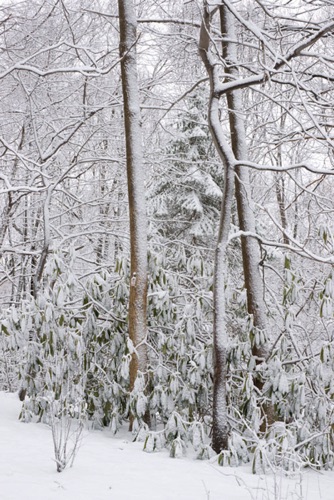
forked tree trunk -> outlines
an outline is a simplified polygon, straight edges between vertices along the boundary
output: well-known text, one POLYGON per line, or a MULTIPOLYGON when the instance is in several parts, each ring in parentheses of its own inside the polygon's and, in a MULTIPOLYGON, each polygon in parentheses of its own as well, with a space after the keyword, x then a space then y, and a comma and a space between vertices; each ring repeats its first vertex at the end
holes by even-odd
POLYGON ((210 131, 216 148, 224 166, 224 183, 218 239, 215 254, 214 277, 214 285, 213 289, 214 301, 213 348, 214 369, 213 392, 213 413, 212 448, 218 453, 228 448, 227 396, 227 346, 228 340, 225 305, 226 298, 225 293, 227 262, 226 262, 228 239, 231 221, 232 204, 234 193, 234 159, 232 151, 225 138, 219 119, 219 98, 216 91, 216 86, 219 81, 217 72, 218 68, 209 51, 210 41, 210 24, 211 16, 208 9, 204 9, 199 44, 199 52, 208 74, 210 82, 210 94, 208 114, 210 131))
MULTIPOLYGON (((266 332, 267 328, 266 309, 264 301, 264 291, 259 269, 259 265, 261 260, 260 249, 257 239, 251 236, 242 236, 241 240, 244 277, 247 296, 247 309, 252 318, 254 328, 266 332)), ((226 91, 232 149, 237 162, 248 161, 248 155, 242 101, 242 91, 238 90, 226 91)), ((237 165, 235 169, 236 173, 235 181, 237 208, 240 228, 242 232, 256 233, 255 220, 248 167, 237 165)), ((222 45, 225 64, 225 74, 230 74, 233 80, 238 77, 236 44, 229 41, 223 41, 222 45)), ((236 35, 234 25, 235 21, 233 16, 226 6, 220 6, 221 31, 223 40, 236 40, 236 35)), ((258 369, 267 358, 269 354, 269 348, 267 344, 258 345, 254 342, 252 346, 252 352, 258 369)), ((267 426, 274 422, 274 409, 270 403, 263 403, 262 408, 262 418, 261 431, 265 431, 267 426)), ((261 392, 264 384, 261 375, 261 370, 257 369, 254 379, 255 385, 261 392)))
MULTIPOLYGON (((124 107, 124 115, 128 190, 130 229, 131 274, 130 283, 129 314, 129 335, 135 349, 131 359, 130 368, 130 393, 134 388, 134 384, 139 372, 146 374, 147 366, 147 346, 146 342, 147 332, 147 228, 145 196, 142 139, 137 68, 136 46, 137 38, 136 29, 137 23, 133 0, 119 0, 120 48, 122 83, 124 107)), ((130 414, 130 430, 132 429, 133 415, 130 414)), ((146 421, 149 419, 147 411, 146 421)))
MULTIPOLYGON (((221 125, 219 115, 219 101, 222 94, 219 71, 220 65, 210 51, 211 40, 210 27, 211 18, 220 10, 222 38, 235 41, 234 18, 225 6, 210 6, 205 4, 199 42, 199 52, 208 74, 210 82, 209 124, 214 143, 224 165, 224 186, 219 233, 215 257, 214 284, 214 324, 213 328, 214 368, 212 448, 218 453, 228 447, 228 429, 226 396, 227 360, 226 360, 228 337, 226 326, 225 297, 226 256, 231 217, 231 210, 235 187, 240 228, 242 231, 255 233, 255 222, 250 189, 249 171, 239 163, 248 157, 240 91, 225 91, 228 109, 229 123, 228 141, 221 125)), ((267 326, 263 293, 263 288, 259 271, 260 251, 257 240, 253 237, 242 237, 242 254, 249 315, 252 315, 254 327, 265 331, 267 326)), ((235 63, 237 63, 235 44, 227 41, 223 41, 222 45, 225 74, 230 74, 233 80, 236 75, 235 63)), ((264 345, 253 345, 252 352, 257 364, 264 362, 268 354, 268 347, 264 345)), ((263 420, 262 431, 274 420, 273 406, 264 404, 262 408, 263 420)), ((263 380, 257 375, 255 383, 260 391, 263 387, 263 380)))

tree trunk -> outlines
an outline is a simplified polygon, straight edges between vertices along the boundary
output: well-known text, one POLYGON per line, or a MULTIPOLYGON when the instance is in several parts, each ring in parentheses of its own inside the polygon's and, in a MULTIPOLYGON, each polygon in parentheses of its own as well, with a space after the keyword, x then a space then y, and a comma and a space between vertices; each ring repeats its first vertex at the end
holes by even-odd
MULTIPOLYGON (((128 189, 130 228, 131 273, 130 284, 129 315, 129 335, 135 349, 130 364, 130 392, 134 390, 134 385, 139 372, 146 374, 147 368, 147 346, 146 342, 147 332, 147 228, 145 196, 143 158, 139 92, 137 74, 136 44, 137 40, 136 28, 137 24, 136 16, 132 0, 119 0, 120 44, 121 67, 124 108, 124 115, 128 189)), ((130 415, 130 430, 131 430, 134 416, 130 415)), ((147 411, 146 421, 149 419, 147 411)))

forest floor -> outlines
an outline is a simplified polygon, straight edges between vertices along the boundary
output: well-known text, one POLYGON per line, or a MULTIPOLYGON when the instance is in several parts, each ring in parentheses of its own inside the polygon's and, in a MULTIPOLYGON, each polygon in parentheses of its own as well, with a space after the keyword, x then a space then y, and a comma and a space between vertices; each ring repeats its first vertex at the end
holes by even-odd
POLYGON ((57 473, 53 453, 52 431, 47 425, 34 423, 25 424, 18 421, 20 405, 17 394, 0 393, 0 500, 7 500, 151 500, 334 500, 334 472, 317 472, 308 470, 290 477, 281 472, 267 474, 263 476, 252 475, 250 466, 231 468, 218 466, 215 460, 201 461, 188 457, 177 459, 170 458, 167 450, 151 454, 143 452, 143 443, 132 442, 132 435, 125 431, 114 436, 108 431, 85 431, 73 467, 65 469, 62 473, 57 473))

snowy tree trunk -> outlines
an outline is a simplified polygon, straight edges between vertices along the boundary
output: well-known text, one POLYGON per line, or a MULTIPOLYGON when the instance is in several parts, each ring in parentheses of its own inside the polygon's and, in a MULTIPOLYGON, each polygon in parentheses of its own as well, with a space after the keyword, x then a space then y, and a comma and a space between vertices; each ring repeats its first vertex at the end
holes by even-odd
MULTIPOLYGON (((131 277, 130 282, 129 317, 129 335, 135 349, 130 364, 130 391, 133 391, 138 372, 145 374, 147 367, 147 346, 146 342, 147 332, 147 228, 145 196, 143 158, 139 92, 137 74, 136 47, 137 38, 136 29, 137 25, 136 16, 132 0, 119 0, 120 44, 121 65, 124 106, 124 116, 126 147, 129 210, 130 224, 131 277)), ((130 431, 132 428, 133 416, 130 415, 130 431)))
MULTIPOLYGON (((244 277, 247 296, 247 309, 253 320, 253 327, 265 332, 267 328, 266 310, 263 297, 264 293, 263 286, 259 270, 259 264, 261 260, 260 249, 257 239, 249 236, 243 236, 241 240, 244 277)), ((229 112, 229 121, 232 147, 234 155, 237 161, 248 161, 248 155, 242 101, 242 90, 226 91, 226 96, 229 112)), ((246 232, 255 233, 255 219, 250 185, 249 168, 237 164, 235 182, 237 207, 240 230, 246 232)), ((233 80, 238 77, 236 45, 227 41, 222 43, 223 53, 223 58, 226 64, 225 73, 230 74, 233 80)), ((222 37, 228 40, 235 40, 234 17, 226 7, 222 6, 220 10, 221 27, 222 37)), ((252 349, 252 353, 258 366, 265 361, 269 353, 268 345, 258 345, 254 342, 252 349)), ((263 404, 263 421, 261 427, 262 432, 274 421, 274 411, 271 404, 263 404)), ((263 383, 259 369, 254 380, 256 387, 261 391, 263 387, 263 383)))
POLYGON ((219 81, 217 73, 218 67, 209 53, 210 37, 210 14, 208 10, 204 9, 199 45, 199 52, 210 79, 209 120, 210 131, 216 148, 222 160, 224 167, 224 183, 218 239, 215 254, 214 283, 214 314, 213 337, 214 365, 213 412, 212 448, 218 453, 228 448, 227 398, 226 380, 227 376, 227 348, 228 338, 226 322, 225 301, 226 254, 231 220, 232 203, 234 194, 234 159, 232 151, 225 138, 219 118, 219 99, 216 92, 216 85, 219 81))
POLYGON ((51 241, 50 226, 50 207, 51 197, 54 185, 50 185, 48 188, 46 198, 44 203, 43 212, 44 236, 43 248, 41 254, 33 279, 33 295, 36 299, 37 297, 43 276, 43 272, 45 267, 51 241))
MULTIPOLYGON (((284 177, 282 173, 276 171, 275 176, 275 187, 276 195, 280 216, 281 223, 283 231, 283 240, 284 244, 289 245, 290 241, 287 235, 287 227, 288 227, 286 214, 285 203, 285 188, 284 177)), ((282 144, 279 144, 277 150, 277 155, 278 165, 282 168, 282 144)), ((283 129, 286 116, 285 114, 281 119, 281 128, 283 129)))

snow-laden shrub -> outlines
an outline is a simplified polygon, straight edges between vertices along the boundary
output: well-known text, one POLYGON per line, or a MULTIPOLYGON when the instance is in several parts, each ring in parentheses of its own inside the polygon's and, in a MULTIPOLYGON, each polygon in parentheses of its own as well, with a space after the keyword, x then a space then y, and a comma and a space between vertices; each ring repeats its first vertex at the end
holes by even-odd
MULTIPOLYGON (((212 378, 211 324, 212 320, 212 268, 203 264, 203 255, 192 250, 190 256, 181 245, 165 252, 151 252, 149 262, 148 317, 148 374, 139 374, 133 390, 129 393, 129 365, 134 348, 128 337, 127 313, 129 281, 128 259, 119 257, 113 272, 104 270, 80 282, 72 271, 73 265, 59 255, 50 256, 40 295, 1 312, 1 338, 7 352, 16 361, 21 387, 27 394, 20 417, 26 421, 37 415, 44 421, 51 423, 51 401, 62 402, 63 409, 81 407, 94 427, 109 427, 114 433, 128 420, 129 412, 134 416, 133 429, 137 439, 144 440, 145 451, 157 451, 166 445, 174 456, 180 456, 188 448, 194 449, 199 459, 211 456, 210 441, 212 378), (151 416, 152 429, 145 427, 144 416, 148 411, 151 416)), ((284 325, 286 330, 276 339, 272 352, 266 361, 259 364, 252 354, 252 346, 272 341, 270 333, 256 330, 246 312, 244 291, 232 286, 228 298, 230 305, 227 322, 230 333, 228 348, 228 417, 230 428, 229 448, 219 456, 219 463, 235 465, 251 460, 257 472, 271 466, 294 470, 300 463, 325 468, 333 468, 333 402, 334 387, 333 346, 331 341, 319 339, 314 344, 314 356, 297 356, 298 345, 302 346, 302 338, 295 342, 293 303, 302 293, 285 293, 284 303, 291 317, 284 325), (262 429, 267 405, 274 406, 276 422, 262 429)), ((295 288, 298 280, 290 278, 295 288)))

